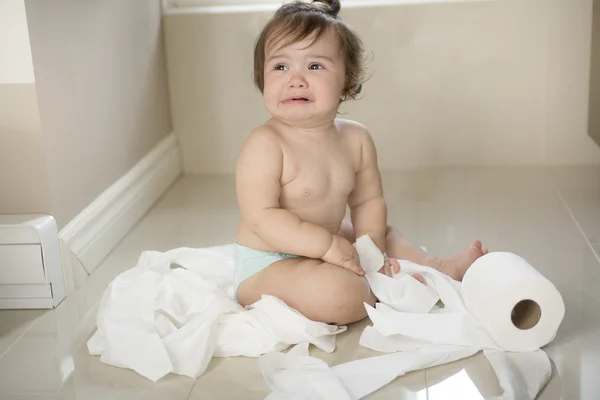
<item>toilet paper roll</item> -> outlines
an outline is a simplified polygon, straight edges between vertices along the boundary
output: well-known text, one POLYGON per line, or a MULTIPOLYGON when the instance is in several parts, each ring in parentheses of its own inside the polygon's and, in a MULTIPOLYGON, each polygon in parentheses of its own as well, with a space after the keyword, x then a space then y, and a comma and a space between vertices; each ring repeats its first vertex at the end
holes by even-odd
POLYGON ((509 252, 494 252, 480 257, 467 271, 462 282, 462 293, 467 309, 479 320, 499 346, 508 351, 520 352, 537 350, 553 340, 564 317, 565 307, 562 297, 554 285, 521 257, 509 252))

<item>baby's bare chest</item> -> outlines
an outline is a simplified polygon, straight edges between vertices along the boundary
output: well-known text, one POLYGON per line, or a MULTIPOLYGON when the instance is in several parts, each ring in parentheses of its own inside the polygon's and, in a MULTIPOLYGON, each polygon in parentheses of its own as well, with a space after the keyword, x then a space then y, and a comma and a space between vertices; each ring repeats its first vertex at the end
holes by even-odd
POLYGON ((328 151, 324 149, 313 149, 313 151, 296 152, 284 160, 284 169, 282 177, 282 184, 281 201, 291 206, 316 205, 324 203, 341 202, 345 203, 349 194, 354 189, 356 168, 351 154, 343 149, 336 149, 336 151, 328 151))

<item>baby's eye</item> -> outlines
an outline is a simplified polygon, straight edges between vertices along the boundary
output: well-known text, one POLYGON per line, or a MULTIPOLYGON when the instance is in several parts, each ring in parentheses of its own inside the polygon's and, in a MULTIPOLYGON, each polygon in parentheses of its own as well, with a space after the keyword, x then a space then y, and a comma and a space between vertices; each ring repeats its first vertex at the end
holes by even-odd
POLYGON ((312 63, 314 64, 310 64, 309 69, 310 70, 315 70, 324 69, 324 66, 320 64, 316 63, 312 63))
POLYGON ((282 71, 283 71, 287 70, 287 66, 286 66, 282 64, 278 64, 274 66, 273 70, 282 71))

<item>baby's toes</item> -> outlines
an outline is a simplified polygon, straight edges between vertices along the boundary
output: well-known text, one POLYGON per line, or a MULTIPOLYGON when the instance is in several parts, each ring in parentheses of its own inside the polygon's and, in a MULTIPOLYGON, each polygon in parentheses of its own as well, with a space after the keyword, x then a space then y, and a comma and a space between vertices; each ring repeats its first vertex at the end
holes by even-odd
POLYGON ((392 269, 395 274, 398 274, 400 271, 400 266, 399 262, 395 259, 391 259, 389 260, 392 267, 392 269))
POLYGON ((416 279, 420 282, 424 284, 426 284, 426 282, 424 278, 421 274, 415 273, 416 274, 412 274, 411 276, 416 279))
POLYGON ((390 265, 387 264, 382 267, 381 268, 378 272, 389 277, 392 277, 392 270, 390 265))

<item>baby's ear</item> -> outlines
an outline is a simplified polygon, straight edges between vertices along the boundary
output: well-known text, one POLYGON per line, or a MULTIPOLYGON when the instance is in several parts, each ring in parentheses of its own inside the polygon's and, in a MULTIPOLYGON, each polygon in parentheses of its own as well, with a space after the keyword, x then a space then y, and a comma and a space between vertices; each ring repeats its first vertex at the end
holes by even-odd
POLYGON ((355 99, 357 95, 361 93, 362 88, 362 84, 359 84, 355 86, 346 91, 346 93, 342 94, 342 101, 344 101, 348 99, 348 98, 352 98, 355 99))
POLYGON ((353 94, 356 95, 360 94, 362 90, 362 84, 358 84, 355 88, 353 94))

